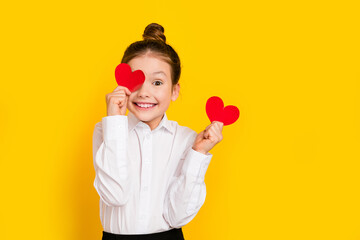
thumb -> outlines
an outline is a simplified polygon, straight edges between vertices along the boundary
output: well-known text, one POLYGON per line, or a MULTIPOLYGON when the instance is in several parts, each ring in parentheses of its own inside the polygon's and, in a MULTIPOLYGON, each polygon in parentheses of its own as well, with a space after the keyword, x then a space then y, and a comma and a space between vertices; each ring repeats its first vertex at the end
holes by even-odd
POLYGON ((199 143, 197 142, 203 141, 201 140, 205 137, 203 137, 204 133, 204 131, 199 132, 196 136, 196 139, 195 137, 194 143, 199 143))
POLYGON ((129 97, 127 96, 126 95, 124 103, 124 107, 127 107, 127 105, 129 97))
POLYGON ((127 95, 131 95, 132 92, 127 88, 124 89, 126 89, 126 93, 127 95))
POLYGON ((203 136, 205 139, 209 137, 208 130, 211 126, 212 124, 212 123, 208 125, 203 132, 203 136))
POLYGON ((203 132, 203 138, 206 139, 209 137, 209 134, 206 128, 203 132))
POLYGON ((198 134, 198 138, 199 137, 202 139, 204 135, 204 131, 202 131, 198 134))

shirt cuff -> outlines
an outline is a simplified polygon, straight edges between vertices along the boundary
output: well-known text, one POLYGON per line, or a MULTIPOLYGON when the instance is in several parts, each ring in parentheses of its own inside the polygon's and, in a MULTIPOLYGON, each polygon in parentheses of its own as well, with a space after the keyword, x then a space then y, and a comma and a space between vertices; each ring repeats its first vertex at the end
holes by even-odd
POLYGON ((182 172, 184 175, 189 174, 196 177, 201 178, 199 179, 204 182, 205 174, 210 163, 210 161, 213 155, 210 153, 204 154, 197 151, 191 148, 188 152, 186 158, 184 159, 184 163, 182 168, 182 172))
POLYGON ((115 115, 113 116, 107 116, 102 118, 102 123, 103 137, 104 141, 115 140, 120 139, 120 137, 126 137, 128 132, 128 119, 126 115, 115 115))

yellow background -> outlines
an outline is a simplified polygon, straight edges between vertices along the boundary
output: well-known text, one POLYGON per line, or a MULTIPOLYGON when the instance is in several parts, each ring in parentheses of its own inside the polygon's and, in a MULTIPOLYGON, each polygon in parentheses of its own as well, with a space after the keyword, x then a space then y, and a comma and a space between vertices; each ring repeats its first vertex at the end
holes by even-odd
POLYGON ((211 151, 214 155, 205 178, 207 189, 206 201, 196 217, 183 228, 186 240, 211 239, 334 239, 349 240, 360 239, 359 149, 360 145, 359 48, 359 5, 351 1, 156 1, 55 1, 23 1, 2 3, 0 9, 1 31, 1 85, 0 89, 1 129, 0 139, 1 153, 1 225, 0 239, 101 239, 101 228, 99 213, 99 198, 93 186, 95 175, 92 156, 92 136, 94 127, 106 113, 105 95, 116 87, 114 71, 128 45, 140 39, 147 24, 154 22, 164 25, 166 38, 179 54, 182 62, 181 95, 167 110, 168 118, 199 132, 209 124, 205 111, 206 100, 213 95, 222 97, 226 105, 237 105, 240 110, 240 119, 234 124, 223 128, 224 139, 211 151))

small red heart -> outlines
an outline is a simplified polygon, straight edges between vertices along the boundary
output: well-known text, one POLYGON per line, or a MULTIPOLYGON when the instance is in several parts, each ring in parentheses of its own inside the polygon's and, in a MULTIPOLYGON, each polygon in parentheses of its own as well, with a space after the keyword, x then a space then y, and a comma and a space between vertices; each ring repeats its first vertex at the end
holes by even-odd
POLYGON ((235 106, 231 105, 229 105, 224 108, 224 104, 221 98, 216 96, 215 96, 208 98, 206 105, 206 111, 207 115, 211 122, 216 121, 223 122, 224 126, 229 125, 235 122, 236 122, 239 117, 240 113, 239 109, 235 106))
POLYGON ((137 70, 133 72, 132 73, 131 68, 128 64, 124 63, 121 63, 116 67, 115 72, 115 77, 118 84, 118 85, 127 87, 131 92, 135 91, 141 87, 145 80, 145 76, 142 70, 137 70))

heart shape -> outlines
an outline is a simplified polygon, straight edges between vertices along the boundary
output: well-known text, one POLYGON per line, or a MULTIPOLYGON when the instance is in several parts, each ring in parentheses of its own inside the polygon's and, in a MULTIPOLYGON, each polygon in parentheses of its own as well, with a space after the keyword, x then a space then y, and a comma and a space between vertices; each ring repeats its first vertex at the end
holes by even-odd
POLYGON ((118 84, 118 85, 126 87, 132 92, 135 91, 141 87, 145 80, 145 76, 142 70, 137 70, 133 72, 132 73, 131 68, 128 64, 124 63, 121 63, 116 67, 115 72, 115 77, 118 84))
POLYGON ((224 126, 229 125, 235 122, 236 122, 239 117, 240 113, 239 109, 235 106, 231 105, 229 105, 224 108, 224 104, 221 98, 216 96, 215 96, 208 98, 206 105, 206 111, 207 115, 211 122, 216 121, 223 122, 224 126))

